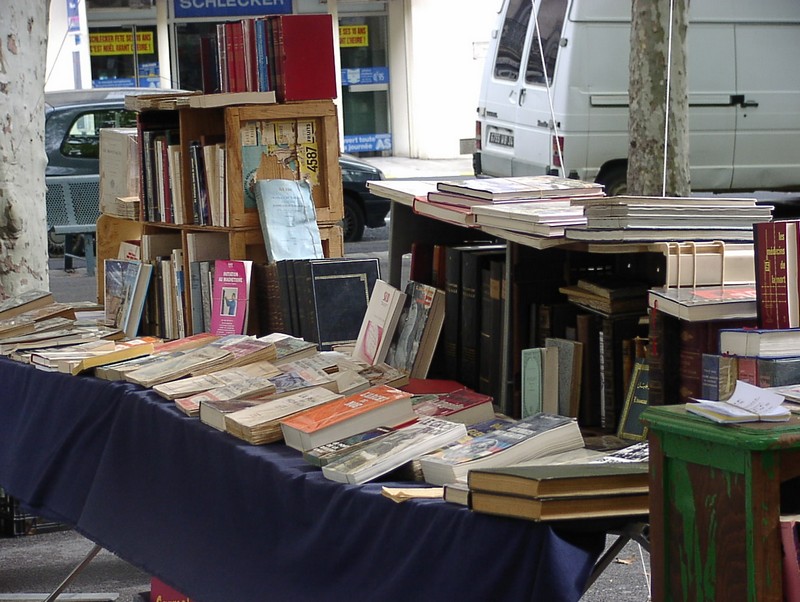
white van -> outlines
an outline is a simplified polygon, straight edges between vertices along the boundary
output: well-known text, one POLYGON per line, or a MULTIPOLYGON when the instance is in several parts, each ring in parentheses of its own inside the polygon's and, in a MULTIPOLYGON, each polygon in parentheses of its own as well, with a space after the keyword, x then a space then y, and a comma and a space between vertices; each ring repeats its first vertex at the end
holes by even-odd
MULTIPOLYGON (((476 175, 503 176, 551 173, 604 183, 608 195, 625 191, 628 147, 628 97, 631 0, 504 0, 488 51, 479 105, 474 166, 476 175), (551 102, 548 97, 531 6, 537 7, 545 65, 550 78, 551 102), (558 161, 553 120, 563 141, 563 167, 558 161)), ((691 182, 693 191, 787 190, 800 188, 800 0, 691 0, 687 45, 691 182)))

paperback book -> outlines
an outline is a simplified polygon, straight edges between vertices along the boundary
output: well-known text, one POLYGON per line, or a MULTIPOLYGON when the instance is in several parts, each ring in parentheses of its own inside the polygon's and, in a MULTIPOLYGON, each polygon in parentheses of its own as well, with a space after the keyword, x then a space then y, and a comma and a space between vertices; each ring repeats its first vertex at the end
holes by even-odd
POLYGON ((247 330, 247 324, 252 262, 248 260, 216 260, 212 297, 211 333, 219 335, 244 334, 247 330))

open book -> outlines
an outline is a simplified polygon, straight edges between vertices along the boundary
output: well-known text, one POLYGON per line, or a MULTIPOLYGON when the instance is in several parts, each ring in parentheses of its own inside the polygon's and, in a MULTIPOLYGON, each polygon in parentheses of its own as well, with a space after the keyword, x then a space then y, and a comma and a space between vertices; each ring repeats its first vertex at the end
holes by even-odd
POLYGON ((695 399, 695 403, 690 403, 685 406, 687 411, 704 417, 719 423, 732 423, 766 421, 776 422, 789 420, 791 414, 790 410, 782 405, 784 397, 771 390, 765 389, 737 380, 736 386, 731 397, 725 401, 715 401, 695 399))

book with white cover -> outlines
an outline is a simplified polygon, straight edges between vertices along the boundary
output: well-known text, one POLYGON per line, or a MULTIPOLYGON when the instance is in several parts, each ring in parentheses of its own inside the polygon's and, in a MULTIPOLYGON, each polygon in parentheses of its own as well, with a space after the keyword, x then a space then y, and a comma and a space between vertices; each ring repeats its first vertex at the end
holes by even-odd
POLYGON ((378 279, 372 291, 364 318, 358 335, 353 353, 353 357, 370 365, 383 362, 386 356, 403 310, 406 294, 382 280, 378 279))
POLYGON ((457 440, 466 435, 465 425, 430 416, 424 416, 412 424, 377 437, 358 449, 322 467, 325 478, 339 482, 356 484, 366 482, 384 474, 412 460, 457 440))

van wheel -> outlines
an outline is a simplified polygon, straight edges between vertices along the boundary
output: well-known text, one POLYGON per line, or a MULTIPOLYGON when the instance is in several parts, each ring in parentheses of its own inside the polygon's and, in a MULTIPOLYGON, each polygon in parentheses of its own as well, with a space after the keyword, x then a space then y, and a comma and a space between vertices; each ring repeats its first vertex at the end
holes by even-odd
POLYGON ((605 193, 608 196, 615 196, 627 194, 627 167, 617 167, 608 171, 602 178, 598 179, 598 183, 603 184, 605 193))

